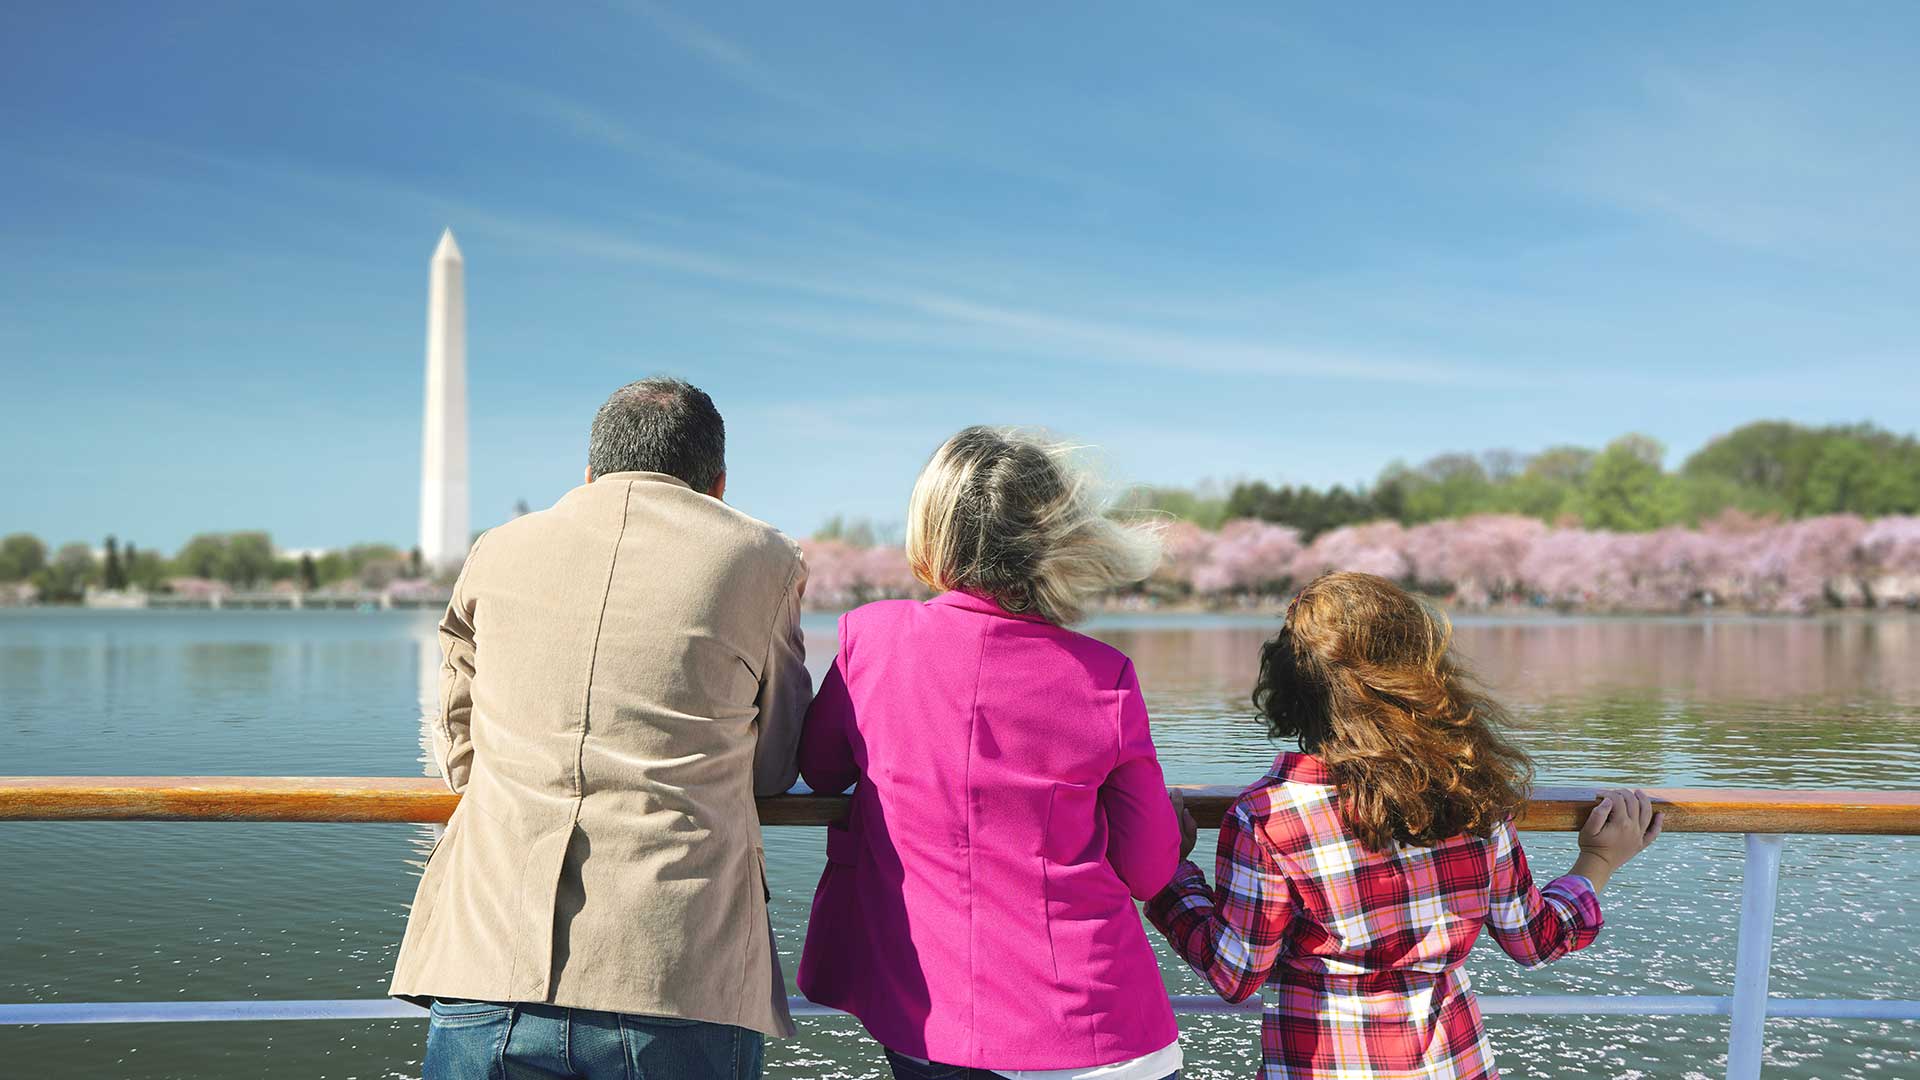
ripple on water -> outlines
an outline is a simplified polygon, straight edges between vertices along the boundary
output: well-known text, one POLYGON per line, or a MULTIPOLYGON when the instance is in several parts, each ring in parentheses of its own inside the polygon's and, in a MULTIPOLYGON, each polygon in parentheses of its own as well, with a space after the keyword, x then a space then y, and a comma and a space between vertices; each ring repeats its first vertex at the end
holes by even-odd
MULTIPOLYGON (((373 997, 383 992, 429 832, 406 826, 0 824, 0 1001, 373 997)), ((1920 789, 1920 620, 1461 620, 1459 644, 1513 710, 1544 782, 1920 789)), ((404 774, 419 772, 421 658, 433 624, 429 614, 127 613, 82 615, 0 614, 0 729, 12 773, 404 774)), ((1541 971, 1525 973, 1483 945, 1469 963, 1483 993, 1729 993, 1740 897, 1741 839, 1673 834, 1620 877, 1604 898, 1609 928, 1592 949, 1541 971)), ((1793 837, 1783 860, 1772 987, 1788 996, 1918 997, 1920 982, 1920 842, 1905 839, 1793 837)), ((78 1027, 0 1030, 4 1061, 58 1061, 67 1073, 135 1077, 417 1077, 422 1026, 417 1022, 78 1027)), ((1095 626, 1134 658, 1147 691, 1166 774, 1183 782, 1248 783, 1272 760, 1245 697, 1270 619, 1154 619, 1095 626)), ((1715 1080, 1724 1073, 1725 1019, 1491 1017, 1489 1024, 1508 1077, 1715 1080)), ((1769 1024, 1768 1078, 1920 1078, 1920 1024, 1779 1019, 1769 1024)), ((768 1075, 795 1079, 884 1077, 879 1053, 850 1019, 806 1019, 800 1037, 770 1046, 768 1075)), ((769 830, 769 870, 786 971, 793 972, 823 846, 817 830, 769 830)), ((1257 1066, 1257 1018, 1182 1017, 1188 1077, 1247 1077, 1257 1066)), ((1569 837, 1528 836, 1529 856, 1542 876, 1571 861, 1569 837)), ((830 656, 832 621, 808 618, 816 675, 830 656)), ((1162 950, 1163 969, 1174 993, 1204 993, 1204 986, 1162 950)))

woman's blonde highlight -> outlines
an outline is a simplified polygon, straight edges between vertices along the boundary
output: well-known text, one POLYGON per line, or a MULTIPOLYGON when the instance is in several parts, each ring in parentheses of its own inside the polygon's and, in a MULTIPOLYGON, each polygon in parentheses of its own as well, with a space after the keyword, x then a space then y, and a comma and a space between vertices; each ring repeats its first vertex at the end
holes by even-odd
POLYGON ((1093 471, 1077 460, 1084 448, 1019 429, 970 427, 951 437, 935 453, 917 480, 909 503, 906 543, 909 564, 917 578, 934 590, 963 590, 986 596, 1014 613, 1032 613, 1062 626, 1080 620, 1094 597, 1145 579, 1158 564, 1161 548, 1158 523, 1121 523, 1098 493, 1093 471))

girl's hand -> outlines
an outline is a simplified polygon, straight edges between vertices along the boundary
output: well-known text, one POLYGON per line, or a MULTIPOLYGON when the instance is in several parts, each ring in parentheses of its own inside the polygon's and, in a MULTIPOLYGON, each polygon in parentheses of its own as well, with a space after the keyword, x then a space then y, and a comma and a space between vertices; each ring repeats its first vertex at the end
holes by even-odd
POLYGON ((1579 847, 1583 856, 1601 860, 1610 874, 1648 847, 1660 834, 1663 824, 1663 815, 1654 811, 1652 798, 1640 790, 1613 789, 1602 793, 1600 802, 1590 814, 1579 835, 1579 847))
POLYGON ((1188 859, 1197 842, 1197 824, 1191 813, 1185 808, 1184 793, 1179 789, 1169 789, 1169 796, 1180 827, 1181 839, 1179 853, 1181 860, 1188 859))

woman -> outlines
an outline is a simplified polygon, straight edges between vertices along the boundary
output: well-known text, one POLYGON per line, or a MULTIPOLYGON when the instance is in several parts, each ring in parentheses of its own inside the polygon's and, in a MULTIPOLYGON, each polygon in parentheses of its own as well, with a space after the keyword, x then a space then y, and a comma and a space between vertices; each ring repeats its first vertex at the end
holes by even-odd
POLYGON ((896 1078, 1004 1076, 1030 1080, 1162 1080, 1176 1075, 1180 1062, 1175 1022, 1153 952, 1132 904, 1166 886, 1178 861, 1180 834, 1153 747, 1140 686, 1130 660, 1113 648, 1067 629, 1092 595, 1146 578, 1158 560, 1157 535, 1110 520, 1064 448, 1012 431, 972 427, 945 442, 918 478, 909 507, 906 550, 916 577, 940 593, 929 602, 889 601, 867 605, 840 618, 838 655, 807 716, 800 753, 802 776, 818 792, 842 792, 857 781, 848 823, 828 830, 828 863, 816 894, 798 980, 810 1000, 855 1014, 884 1048, 896 1078))

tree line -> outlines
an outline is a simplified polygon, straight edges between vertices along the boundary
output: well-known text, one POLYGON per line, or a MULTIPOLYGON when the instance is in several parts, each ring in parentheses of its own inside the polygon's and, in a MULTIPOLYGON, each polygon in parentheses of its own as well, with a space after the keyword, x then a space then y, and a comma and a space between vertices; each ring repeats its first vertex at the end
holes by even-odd
POLYGON ((350 583, 365 589, 379 589, 395 580, 423 576, 420 550, 406 552, 388 544, 366 543, 318 554, 278 552, 266 531, 197 534, 171 556, 108 536, 98 550, 83 542, 70 542, 52 550, 36 536, 20 532, 0 539, 0 584, 30 584, 43 602, 70 602, 82 598, 89 587, 162 591, 175 579, 186 578, 219 582, 237 589, 256 589, 290 581, 307 592, 350 583))
POLYGON ((1920 513, 1920 441, 1867 424, 1812 427, 1781 421, 1751 423, 1712 440, 1673 471, 1664 468, 1665 448, 1656 440, 1638 433, 1624 436, 1599 449, 1561 445, 1530 455, 1507 450, 1442 454, 1418 465, 1390 463, 1371 485, 1318 487, 1252 481, 1235 483, 1224 495, 1178 488, 1144 488, 1132 498, 1131 508, 1159 510, 1212 530, 1234 519, 1254 519, 1293 526, 1308 540, 1340 527, 1382 520, 1412 525, 1484 514, 1516 514, 1557 525, 1620 532, 1646 532, 1674 525, 1697 526, 1731 511, 1762 518, 1798 519, 1839 513, 1867 517, 1920 513))

